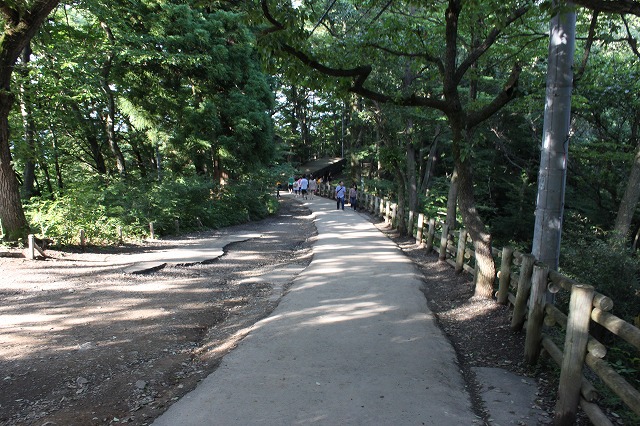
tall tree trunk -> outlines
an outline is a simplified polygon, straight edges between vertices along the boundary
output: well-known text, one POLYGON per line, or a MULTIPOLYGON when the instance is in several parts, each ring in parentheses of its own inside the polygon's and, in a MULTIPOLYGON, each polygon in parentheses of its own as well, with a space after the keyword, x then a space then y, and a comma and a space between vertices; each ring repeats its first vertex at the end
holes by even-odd
POLYGON ((41 164, 41 168, 45 176, 45 180, 50 199, 51 198, 53 198, 53 193, 54 193, 49 170, 49 166, 47 162, 41 161, 40 164, 41 164))
MULTIPOLYGON (((136 143, 132 142, 131 145, 132 151, 134 156, 139 170, 142 177, 147 177, 147 167, 140 148, 138 147, 136 143)), ((205 161, 206 155, 202 155, 204 161, 205 161)))
POLYGON ((629 233, 634 214, 640 198, 640 143, 639 141, 634 160, 624 194, 619 207, 614 227, 614 239, 625 241, 629 237, 629 233))
POLYGON ((55 129, 51 125, 49 128, 52 136, 53 146, 54 165, 56 173, 56 179, 58 191, 62 191, 64 186, 60 164, 58 143, 57 134, 55 129))
POLYGON ((405 220, 406 212, 406 208, 407 178, 406 174, 402 170, 400 164, 396 164, 396 177, 398 193, 397 200, 398 200, 396 212, 396 222, 397 230, 400 236, 404 236, 407 235, 407 224, 405 220))
POLYGON ((418 206, 418 192, 417 175, 416 154, 416 150, 410 134, 406 138, 405 148, 406 158, 405 162, 406 172, 406 187, 408 200, 407 205, 409 211, 417 212, 418 206))
POLYGON ((100 143, 97 137, 94 133, 86 133, 87 142, 89 149, 90 155, 93 159, 96 170, 98 173, 103 175, 107 173, 107 166, 105 162, 100 143))
POLYGON ((471 159, 462 155, 461 149, 463 141, 462 132, 454 128, 453 151, 458 178, 458 203, 465 227, 473 242, 475 253, 475 260, 478 266, 478 275, 476 279, 474 297, 489 298, 493 297, 493 291, 496 274, 496 269, 492 254, 492 238, 478 212, 476 206, 473 185, 471 159))
POLYGON ((51 10, 58 4, 59 0, 35 0, 27 6, 20 2, 20 7, 15 6, 15 2, 3 2, 3 6, 0 10, 4 26, 3 36, 0 40, 0 219, 6 240, 15 241, 19 239, 26 240, 29 228, 20 198, 18 181, 11 163, 11 155, 9 141, 9 115, 15 99, 10 87, 11 77, 14 67, 20 53, 27 45, 51 10))
POLYGON ((22 207, 19 190, 19 184, 12 165, 12 160, 9 145, 9 127, 8 118, 14 99, 13 95, 7 90, 0 90, 0 220, 5 239, 9 241, 17 241, 21 239, 25 242, 28 233, 29 227, 22 207))
MULTIPOLYGON (((115 122, 116 108, 114 95, 111 89, 110 74, 115 53, 113 51, 108 53, 107 58, 102 69, 102 84, 107 100, 108 109, 104 119, 109 147, 116 160, 117 170, 122 177, 126 174, 126 163, 123 154, 117 141, 115 129, 115 122)), ((101 26, 105 32, 112 46, 115 44, 115 39, 110 29, 106 23, 101 22, 101 26)))
POLYGON ((73 102, 69 104, 76 116, 79 123, 81 123, 81 127, 86 141, 89 155, 93 160, 94 162, 93 166, 99 174, 107 174, 107 166, 102 151, 102 147, 97 135, 96 126, 91 117, 87 118, 84 117, 79 105, 73 102))
POLYGON ((459 185, 458 176, 458 171, 456 166, 454 169, 450 181, 449 189, 447 199, 447 210, 445 222, 447 225, 450 231, 456 230, 457 226, 457 214, 458 192, 459 185))
POLYGON ((571 107, 571 94, 573 82, 573 73, 572 69, 575 46, 575 29, 576 17, 575 8, 564 8, 551 20, 547 83, 542 147, 538 185, 538 191, 532 252, 536 259, 552 269, 558 269, 563 215, 571 107))
POLYGON ((20 72, 22 75, 22 81, 20 89, 20 106, 23 123, 25 148, 22 193, 23 197, 27 199, 31 198, 35 193, 35 178, 36 158, 35 135, 35 128, 33 116, 33 109, 31 103, 30 90, 29 67, 30 57, 32 52, 29 42, 21 53, 22 65, 20 72))
POLYGON ((431 185, 431 178, 433 175, 433 169, 435 165, 438 155, 438 144, 440 132, 439 126, 436 131, 436 135, 433 139, 429 148, 429 152, 427 158, 426 163, 424 166, 424 171, 422 175, 422 180, 420 183, 420 187, 419 192, 427 197, 429 196, 428 192, 431 185))

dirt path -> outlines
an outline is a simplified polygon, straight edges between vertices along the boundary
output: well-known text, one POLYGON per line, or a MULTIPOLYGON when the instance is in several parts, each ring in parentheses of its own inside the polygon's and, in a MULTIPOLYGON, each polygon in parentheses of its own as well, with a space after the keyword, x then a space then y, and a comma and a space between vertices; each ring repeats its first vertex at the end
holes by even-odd
POLYGON ((35 262, 16 257, 0 257, 0 369, 1 373, 0 423, 4 425, 62 425, 147 424, 164 410, 168 404, 196 386, 197 382, 214 370, 220 358, 243 335, 241 331, 272 311, 286 283, 275 272, 285 270, 292 274, 304 268, 310 261, 310 238, 316 232, 307 209, 291 200, 283 202, 280 215, 263 221, 214 232, 192 235, 179 241, 161 241, 142 247, 81 253, 48 251, 51 259, 35 262), (158 250, 247 231, 263 237, 228 245, 224 256, 212 263, 186 267, 173 266, 148 274, 125 274, 121 265, 106 264, 105 260, 150 250, 158 250))

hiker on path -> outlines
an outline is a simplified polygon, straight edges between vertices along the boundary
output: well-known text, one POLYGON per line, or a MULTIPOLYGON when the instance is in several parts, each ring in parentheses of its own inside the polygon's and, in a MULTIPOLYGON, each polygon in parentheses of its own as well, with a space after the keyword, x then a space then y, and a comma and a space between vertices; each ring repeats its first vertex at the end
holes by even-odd
POLYGON ((344 209, 345 199, 346 189, 343 185, 343 181, 340 181, 338 185, 335 190, 336 199, 337 203, 337 209, 340 210, 340 207, 343 211, 344 209))
POLYGON ((307 199, 307 195, 309 182, 305 175, 303 175, 301 179, 299 184, 300 186, 301 197, 305 199, 307 199))
POLYGON ((317 183, 315 179, 314 180, 313 175, 310 175, 309 182, 308 191, 310 195, 310 198, 313 199, 317 189, 317 183))
POLYGON ((357 210, 357 186, 354 182, 351 187, 349 192, 350 204, 353 210, 357 210))
POLYGON ((294 197, 298 197, 299 191, 299 180, 295 178, 292 186, 293 186, 294 197))
POLYGON ((293 187, 295 180, 294 176, 290 176, 288 180, 288 192, 291 194, 293 191, 293 187))

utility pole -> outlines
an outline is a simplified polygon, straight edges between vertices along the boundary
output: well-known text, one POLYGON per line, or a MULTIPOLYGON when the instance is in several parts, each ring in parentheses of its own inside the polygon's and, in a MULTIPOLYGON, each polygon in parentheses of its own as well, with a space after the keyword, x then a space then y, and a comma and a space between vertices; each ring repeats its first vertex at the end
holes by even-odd
POLYGON ((568 145, 570 134, 571 96, 573 81, 573 63, 575 47, 575 35, 576 13, 573 3, 555 1, 554 5, 559 6, 558 13, 551 19, 548 69, 546 87, 546 97, 540 167, 538 179, 538 190, 532 253, 537 260, 554 270, 558 269, 564 204, 567 164, 568 145))

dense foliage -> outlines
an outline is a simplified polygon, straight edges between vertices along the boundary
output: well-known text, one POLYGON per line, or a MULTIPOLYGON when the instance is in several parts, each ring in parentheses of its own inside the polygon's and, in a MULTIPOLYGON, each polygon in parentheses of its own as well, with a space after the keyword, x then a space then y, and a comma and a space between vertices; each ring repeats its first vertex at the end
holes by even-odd
POLYGON ((252 37, 240 11, 229 7, 212 9, 194 2, 149 0, 136 2, 111 2, 108 6, 89 1, 58 6, 18 62, 12 85, 20 92, 10 118, 14 166, 22 178, 22 192, 34 232, 63 244, 76 240, 78 228, 86 230, 89 239, 98 242, 114 241, 117 225, 132 237, 148 231, 148 221, 155 221, 158 234, 174 228, 175 219, 181 219, 183 229, 193 227, 198 220, 204 226, 223 226, 262 216, 271 207, 264 196, 270 189, 263 183, 252 186, 249 182, 274 164, 276 150, 271 113, 274 103, 273 89, 261 68, 252 37))
MULTIPOLYGON (((56 245, 78 245, 80 230, 84 230, 88 244, 116 244, 128 241, 135 241, 149 236, 151 222, 156 237, 206 228, 219 228, 261 219, 277 211, 277 202, 274 196, 274 186, 267 187, 267 183, 256 177, 229 185, 221 186, 199 176, 177 177, 161 181, 140 179, 134 184, 117 177, 111 179, 95 175, 76 187, 69 187, 55 199, 35 198, 27 206, 27 213, 35 233, 51 238, 56 245), (121 241, 118 229, 122 234, 121 241)), ((269 176, 270 183, 275 177, 269 176)))

